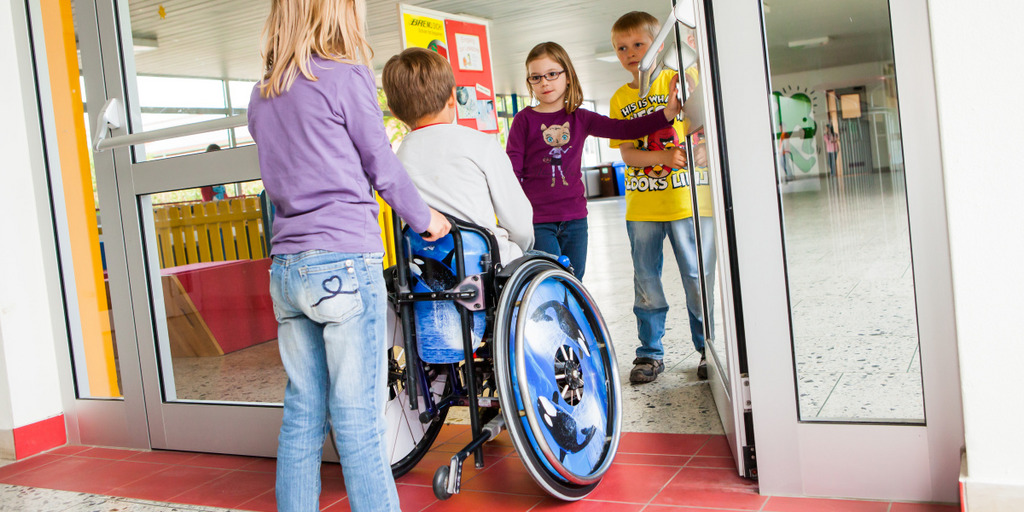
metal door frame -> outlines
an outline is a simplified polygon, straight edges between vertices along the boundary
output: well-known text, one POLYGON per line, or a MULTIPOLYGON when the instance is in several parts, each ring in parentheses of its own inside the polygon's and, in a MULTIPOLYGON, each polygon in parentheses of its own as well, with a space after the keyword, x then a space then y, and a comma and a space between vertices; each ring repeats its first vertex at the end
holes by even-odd
MULTIPOLYGON (((696 32, 698 62, 702 63, 700 93, 701 97, 696 99, 703 103, 705 140, 708 150, 708 172, 712 174, 710 182, 715 223, 716 267, 722 270, 718 275, 718 287, 721 293, 718 311, 723 327, 724 338, 710 343, 724 343, 726 350, 725 361, 719 360, 718 354, 707 344, 714 336, 706 336, 705 352, 708 363, 708 381, 739 475, 749 477, 756 477, 758 473, 752 430, 751 404, 748 385, 745 340, 740 295, 739 277, 735 265, 736 256, 735 223, 732 213, 731 178, 722 105, 721 82, 718 75, 719 61, 712 4, 704 0, 693 1, 698 26, 696 32)), ((714 303, 713 290, 706 290, 702 279, 703 305, 714 303)), ((714 326, 706 322, 706 332, 714 333, 714 326)), ((690 191, 695 197, 695 185, 690 191)), ((698 209, 694 200, 694 213, 698 209)), ((700 236, 709 236, 701 231, 700 236)))

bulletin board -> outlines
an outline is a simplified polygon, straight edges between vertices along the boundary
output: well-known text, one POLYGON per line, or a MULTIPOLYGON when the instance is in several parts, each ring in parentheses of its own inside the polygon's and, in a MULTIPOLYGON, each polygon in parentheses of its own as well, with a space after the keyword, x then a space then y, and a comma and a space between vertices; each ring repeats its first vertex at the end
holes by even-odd
POLYGON ((495 108, 494 83, 490 52, 489 21, 460 15, 453 15, 400 3, 399 12, 401 23, 403 48, 418 47, 430 49, 448 59, 454 73, 456 86, 456 119, 459 124, 487 133, 498 133, 497 114, 495 108))

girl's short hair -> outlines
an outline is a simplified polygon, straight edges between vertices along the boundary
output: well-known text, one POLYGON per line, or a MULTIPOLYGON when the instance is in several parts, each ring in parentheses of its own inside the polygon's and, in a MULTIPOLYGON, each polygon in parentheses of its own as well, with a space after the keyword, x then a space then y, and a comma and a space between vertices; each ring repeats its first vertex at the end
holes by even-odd
POLYGON ((583 98, 582 87, 567 52, 559 44, 552 42, 544 42, 533 47, 526 58, 527 74, 526 83, 532 99, 534 97, 533 88, 528 79, 529 71, 528 67, 531 62, 545 56, 550 58, 563 67, 567 80, 567 89, 565 97, 565 111, 571 114, 582 104, 583 98))
POLYGON ((635 32, 646 32, 653 41, 656 37, 661 28, 658 19, 646 12, 640 11, 631 11, 621 16, 613 25, 611 32, 613 37, 618 34, 627 34, 635 32))
POLYGON ((372 58, 372 50, 364 36, 365 0, 272 0, 270 13, 263 29, 261 47, 264 76, 260 85, 261 95, 266 98, 278 96, 289 89, 300 73, 310 81, 318 80, 310 69, 310 59, 313 54, 329 60, 362 64, 369 66, 372 58))
POLYGON ((431 50, 420 48, 409 48, 397 55, 391 57, 385 65, 382 74, 382 84, 391 113, 400 120, 410 126, 426 116, 440 112, 451 97, 456 82, 449 62, 443 57, 431 50))

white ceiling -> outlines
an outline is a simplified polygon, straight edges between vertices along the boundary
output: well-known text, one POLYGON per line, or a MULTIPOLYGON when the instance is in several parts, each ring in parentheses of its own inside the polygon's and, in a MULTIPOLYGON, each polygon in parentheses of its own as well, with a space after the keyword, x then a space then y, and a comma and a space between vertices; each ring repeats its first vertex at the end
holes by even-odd
MULTIPOLYGON (((496 92, 527 92, 523 82, 525 56, 536 43, 552 40, 564 46, 572 57, 588 98, 605 101, 629 77, 617 62, 597 61, 595 56, 612 51, 609 30, 614 21, 627 10, 644 10, 662 19, 669 11, 670 0, 564 0, 557 2, 489 0, 407 0, 403 3, 450 13, 463 14, 490 20, 496 92)), ((133 36, 157 40, 157 49, 136 53, 136 67, 139 74, 248 79, 257 79, 260 68, 257 43, 270 2, 247 0, 131 0, 130 9, 133 36), (166 15, 160 17, 161 5, 166 15)), ((784 73, 831 66, 891 59, 887 2, 883 0, 764 0, 767 10, 765 16, 773 73, 784 73), (788 41, 830 36, 830 44, 818 48, 790 49, 788 41)), ((374 65, 379 69, 388 58, 401 50, 397 0, 367 0, 368 38, 375 51, 374 65)))
POLYGON ((891 36, 888 4, 888 0, 761 0, 766 7, 764 15, 772 75, 870 62, 892 60, 891 36), (828 36, 829 42, 824 46, 804 48, 789 48, 789 42, 802 41, 828 36))

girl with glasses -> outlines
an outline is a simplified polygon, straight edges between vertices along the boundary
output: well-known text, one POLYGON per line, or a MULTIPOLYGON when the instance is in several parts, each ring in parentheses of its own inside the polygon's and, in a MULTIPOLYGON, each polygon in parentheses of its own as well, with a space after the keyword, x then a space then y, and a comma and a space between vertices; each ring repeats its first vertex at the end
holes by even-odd
MULTIPOLYGON (((581 85, 567 53, 561 46, 553 42, 545 42, 534 47, 526 58, 527 84, 538 105, 522 109, 514 118, 509 135, 506 150, 523 190, 532 204, 535 241, 534 249, 558 256, 568 256, 576 278, 582 279, 585 271, 588 239, 587 210, 581 167, 583 145, 589 135, 617 139, 638 138, 671 125, 681 108, 677 95, 672 92, 663 111, 657 112, 652 106, 648 115, 628 120, 615 120, 579 107, 584 100, 581 85)), ((669 88, 675 92, 675 80, 669 88)))

